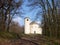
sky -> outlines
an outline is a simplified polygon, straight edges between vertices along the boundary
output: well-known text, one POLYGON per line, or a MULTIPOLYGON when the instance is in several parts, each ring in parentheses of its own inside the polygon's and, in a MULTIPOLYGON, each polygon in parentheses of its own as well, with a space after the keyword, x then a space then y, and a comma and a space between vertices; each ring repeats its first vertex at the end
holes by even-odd
MULTIPOLYGON (((20 8, 16 11, 18 12, 19 11, 23 13, 23 14, 20 15, 22 16, 15 16, 15 18, 13 18, 13 21, 18 22, 22 27, 24 24, 24 19, 25 17, 29 17, 31 21, 34 21, 36 17, 37 14, 38 16, 37 12, 38 13, 42 11, 41 6, 40 8, 38 4, 33 6, 28 6, 31 4, 35 2, 35 0, 23 0, 23 2, 21 6, 22 7, 18 7, 20 8)), ((39 22, 41 23, 42 16, 41 18, 41 16, 37 18, 36 21, 36 22, 40 23, 39 22)), ((41 15, 40 13, 39 15, 41 15)), ((17 0, 17 2, 18 2, 18 1, 17 0)))
MULTIPOLYGON (((15 18, 13 18, 13 21, 20 23, 18 24, 22 26, 24 25, 24 18, 29 17, 31 21, 36 21, 37 23, 41 23, 42 17, 42 6, 41 8, 40 4, 35 4, 34 6, 35 1, 36 2, 40 3, 39 2, 39 0, 23 0, 23 1, 22 5, 18 8, 17 12, 21 12, 21 14, 19 14, 15 15, 15 18), (32 7, 31 5, 32 3, 32 7), (18 15, 20 16, 17 16, 18 15), (39 15, 39 16, 38 17, 38 15, 39 15), (36 19, 36 17, 37 17, 37 18, 36 19)), ((51 6, 52 6, 51 0, 47 0, 50 2, 51 6)), ((17 3, 19 0, 16 0, 17 3)))

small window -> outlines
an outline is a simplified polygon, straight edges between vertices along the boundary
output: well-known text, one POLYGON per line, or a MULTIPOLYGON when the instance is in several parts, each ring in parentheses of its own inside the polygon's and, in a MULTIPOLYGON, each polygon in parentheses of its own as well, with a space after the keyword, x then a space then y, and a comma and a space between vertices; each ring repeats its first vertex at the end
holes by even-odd
POLYGON ((27 20, 28 22, 28 19, 27 20))

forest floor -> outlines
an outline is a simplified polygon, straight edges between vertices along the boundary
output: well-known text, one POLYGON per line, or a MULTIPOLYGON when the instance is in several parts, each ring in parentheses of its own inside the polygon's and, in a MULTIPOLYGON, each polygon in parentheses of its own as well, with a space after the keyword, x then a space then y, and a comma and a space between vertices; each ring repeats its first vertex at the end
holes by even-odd
POLYGON ((19 36, 20 38, 15 38, 16 37, 18 36, 14 34, 12 35, 12 34, 9 33, 7 34, 7 33, 3 33, 4 35, 3 36, 1 35, 1 33, 0 33, 0 36, 2 36, 2 37, 0 37, 0 45, 60 45, 60 40, 58 40, 53 38, 53 39, 49 38, 45 36, 42 36, 42 35, 32 35, 31 33, 30 35, 25 35, 25 34, 23 34, 19 36), (9 38, 12 38, 12 39, 9 39, 9 38), (13 35, 15 35, 14 37, 13 35), (13 38, 15 38, 14 40, 13 38), (2 37, 4 37, 2 38, 2 37), (9 36, 10 36, 10 37, 9 36))
POLYGON ((26 35, 22 36, 22 39, 28 40, 38 44, 39 45, 60 45, 60 40, 52 38, 46 37, 47 36, 37 35, 26 35))

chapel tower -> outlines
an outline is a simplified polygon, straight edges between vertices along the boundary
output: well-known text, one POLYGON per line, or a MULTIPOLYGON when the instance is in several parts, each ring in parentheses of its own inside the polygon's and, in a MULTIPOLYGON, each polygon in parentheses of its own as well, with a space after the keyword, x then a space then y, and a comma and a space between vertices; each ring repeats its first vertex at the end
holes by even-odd
POLYGON ((24 25, 25 29, 24 33, 26 34, 30 34, 30 20, 27 16, 25 19, 25 27, 24 25))

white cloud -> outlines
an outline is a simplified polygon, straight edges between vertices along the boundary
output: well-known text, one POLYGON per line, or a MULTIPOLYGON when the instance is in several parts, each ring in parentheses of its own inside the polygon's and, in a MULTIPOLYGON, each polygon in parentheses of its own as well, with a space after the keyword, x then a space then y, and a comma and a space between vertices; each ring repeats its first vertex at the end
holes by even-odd
POLYGON ((25 25, 24 24, 24 20, 20 17, 15 17, 17 18, 12 19, 12 21, 16 22, 21 26, 25 25))

